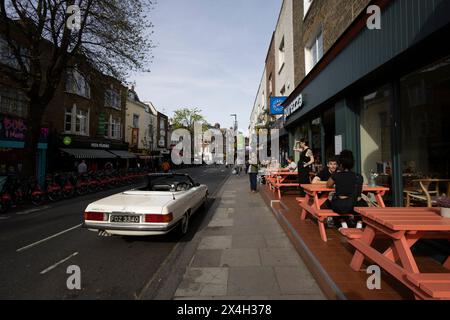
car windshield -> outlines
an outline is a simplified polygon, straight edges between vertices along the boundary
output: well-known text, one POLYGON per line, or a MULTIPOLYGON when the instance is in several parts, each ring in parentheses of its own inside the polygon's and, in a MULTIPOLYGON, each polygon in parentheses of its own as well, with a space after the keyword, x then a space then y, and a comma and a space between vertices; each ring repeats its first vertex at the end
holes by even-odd
POLYGON ((158 191, 175 192, 184 191, 188 190, 194 186, 194 184, 190 177, 183 175, 164 175, 160 176, 148 176, 147 186, 140 191, 158 191))

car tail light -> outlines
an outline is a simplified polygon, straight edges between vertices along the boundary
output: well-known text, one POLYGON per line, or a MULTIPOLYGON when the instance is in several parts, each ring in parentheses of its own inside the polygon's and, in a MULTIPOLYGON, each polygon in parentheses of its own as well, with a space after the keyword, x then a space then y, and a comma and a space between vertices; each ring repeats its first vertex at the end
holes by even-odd
POLYGON ((174 214, 170 213, 165 215, 155 214, 146 214, 144 219, 145 223, 170 223, 173 219, 173 215, 174 214))
POLYGON ((84 215, 84 220, 87 221, 107 221, 107 217, 105 213, 97 212, 85 212, 84 215))

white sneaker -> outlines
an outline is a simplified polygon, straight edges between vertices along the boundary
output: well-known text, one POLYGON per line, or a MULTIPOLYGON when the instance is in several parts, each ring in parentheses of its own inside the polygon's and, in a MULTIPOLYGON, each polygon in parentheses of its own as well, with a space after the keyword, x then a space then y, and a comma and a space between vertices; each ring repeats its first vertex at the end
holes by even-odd
POLYGON ((360 221, 359 221, 356 226, 357 229, 363 229, 363 223, 360 221))
POLYGON ((344 229, 348 229, 348 226, 346 222, 341 222, 341 228, 344 229))

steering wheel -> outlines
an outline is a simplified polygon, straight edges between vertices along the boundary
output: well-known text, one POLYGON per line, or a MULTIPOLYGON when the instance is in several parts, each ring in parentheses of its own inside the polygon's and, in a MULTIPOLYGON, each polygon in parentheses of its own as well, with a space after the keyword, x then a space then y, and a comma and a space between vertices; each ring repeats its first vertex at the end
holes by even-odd
POLYGON ((176 187, 176 191, 187 191, 189 189, 190 185, 189 183, 185 182, 181 182, 179 183, 178 183, 176 187))

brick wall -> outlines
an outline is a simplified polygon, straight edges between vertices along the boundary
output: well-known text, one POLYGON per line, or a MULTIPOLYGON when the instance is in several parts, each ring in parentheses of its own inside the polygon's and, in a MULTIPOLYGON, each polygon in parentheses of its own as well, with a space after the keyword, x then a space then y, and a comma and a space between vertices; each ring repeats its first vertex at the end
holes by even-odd
POLYGON ((303 31, 303 40, 304 45, 310 42, 320 29, 322 26, 324 43, 324 54, 326 53, 353 21, 370 2, 370 0, 314 0, 304 20, 303 31))

